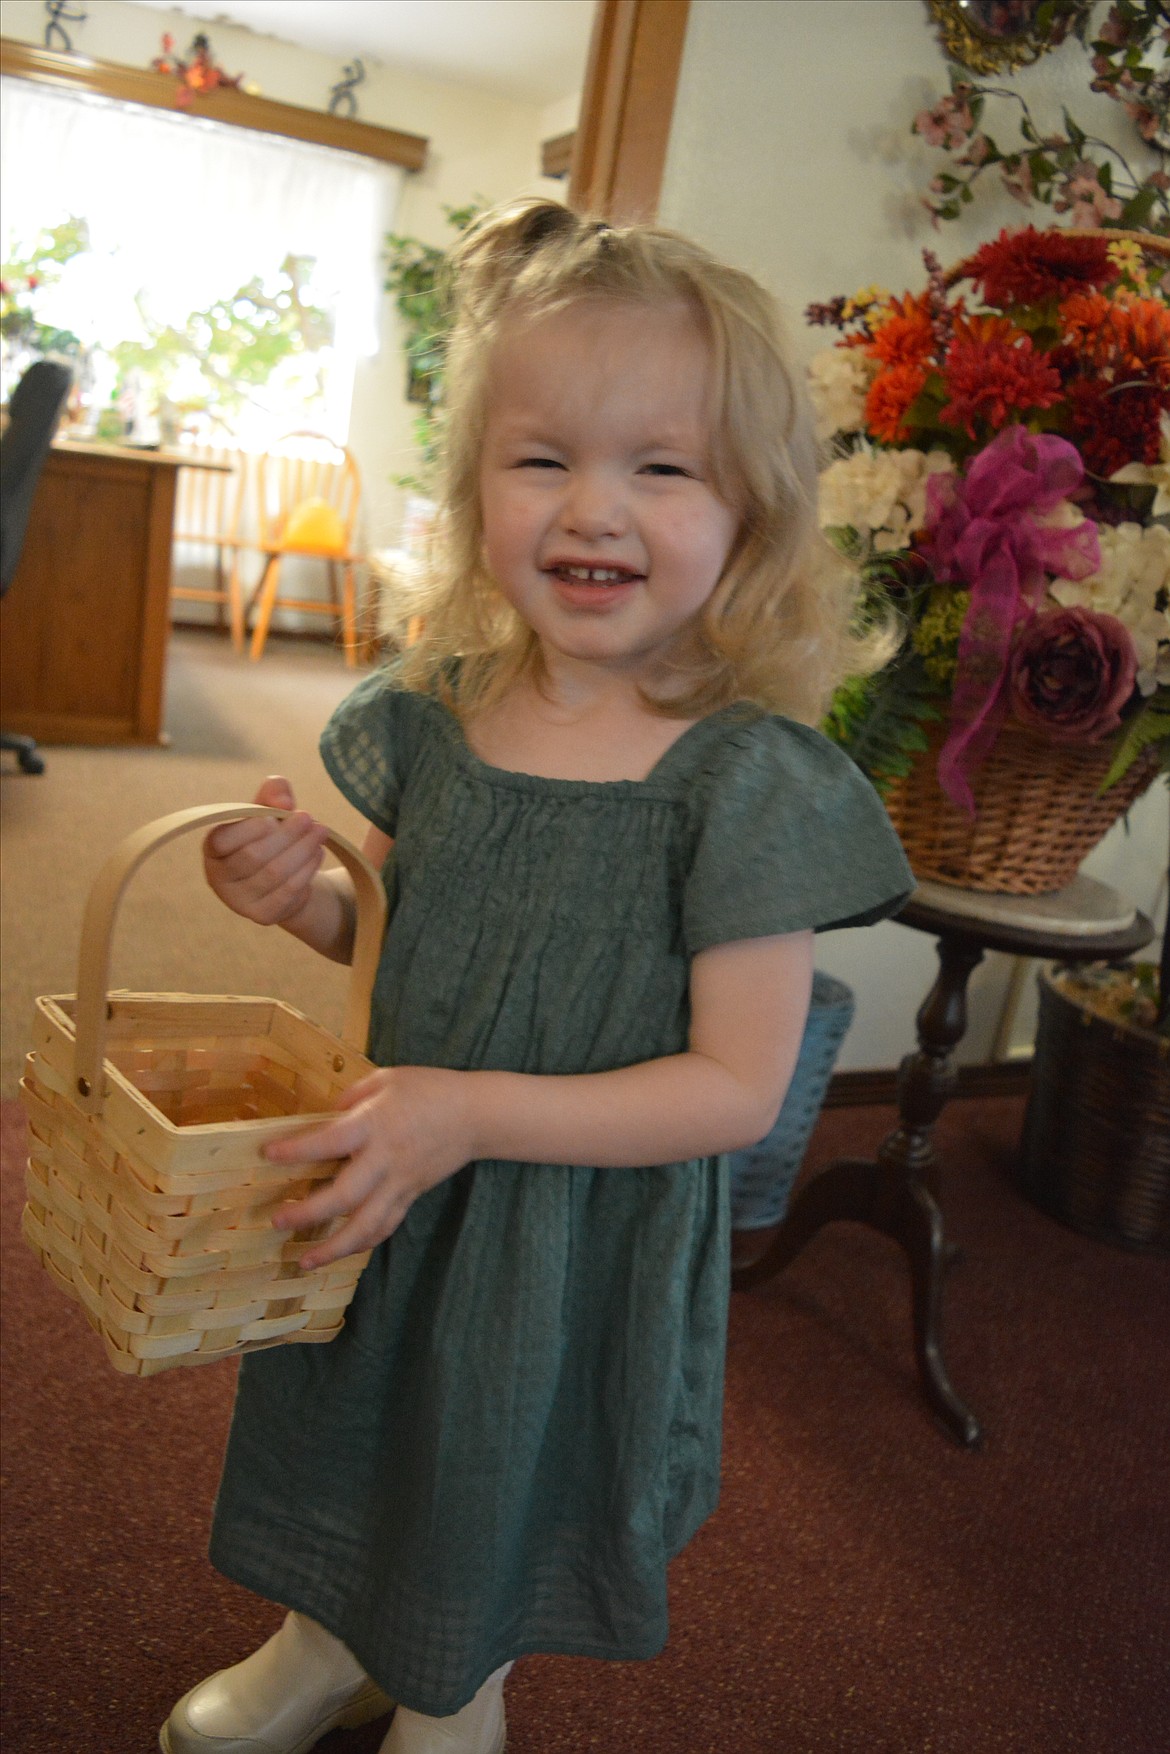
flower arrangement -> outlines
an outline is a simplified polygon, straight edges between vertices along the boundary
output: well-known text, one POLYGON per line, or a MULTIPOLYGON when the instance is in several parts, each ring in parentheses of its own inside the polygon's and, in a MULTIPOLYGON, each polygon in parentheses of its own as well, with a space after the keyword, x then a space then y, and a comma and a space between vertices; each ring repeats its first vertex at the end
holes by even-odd
POLYGON ((895 617, 902 634, 896 658, 875 676, 848 681, 836 695, 826 726, 885 793, 923 756, 933 726, 941 791, 958 809, 975 816, 974 780, 1008 723, 1036 732, 1052 745, 1107 749, 1101 792, 1117 785, 1137 761, 1170 755, 1170 307, 1166 295, 1170 245, 1149 235, 1026 228, 1002 233, 947 275, 928 251, 926 287, 897 297, 875 288, 808 309, 808 320, 840 330, 839 340, 811 362, 810 385, 828 458, 820 479, 820 523, 861 572, 865 613, 895 617))

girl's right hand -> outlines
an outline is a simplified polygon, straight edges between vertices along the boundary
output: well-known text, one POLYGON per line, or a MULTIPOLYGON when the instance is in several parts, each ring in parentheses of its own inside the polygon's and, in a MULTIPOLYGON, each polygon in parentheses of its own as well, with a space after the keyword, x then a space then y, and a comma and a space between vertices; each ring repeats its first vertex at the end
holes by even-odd
POLYGON ((327 829, 306 812, 297 810, 291 784, 281 776, 269 776, 258 789, 253 802, 289 811, 286 818, 248 818, 220 826, 207 835, 203 847, 205 876, 211 888, 230 909, 261 925, 288 925, 308 905, 314 877, 321 865, 327 829))

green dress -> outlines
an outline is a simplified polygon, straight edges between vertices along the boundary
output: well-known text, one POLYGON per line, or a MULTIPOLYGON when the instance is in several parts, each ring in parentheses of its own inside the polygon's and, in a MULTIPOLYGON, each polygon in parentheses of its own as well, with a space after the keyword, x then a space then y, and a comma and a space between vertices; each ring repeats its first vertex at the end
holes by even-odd
MULTIPOLYGON (((666 1565, 717 1504, 729 1267, 728 1198, 723 1158, 631 1169, 476 1161, 421 1197, 365 1269, 340 1336, 326 1347, 281 1346, 244 1358, 210 1547, 214 1564, 238 1583, 311 1616, 343 1640, 388 1695, 427 1715, 454 1713, 503 1662, 531 1651, 632 1659, 657 1654, 667 1635, 666 1565)), ((643 782, 549 780, 488 767, 468 747, 457 719, 436 699, 400 690, 382 673, 366 679, 336 712, 321 741, 325 765, 347 799, 396 842, 385 872, 392 913, 375 990, 370 1052, 375 1061, 557 1074, 601 1072, 685 1049, 689 958, 707 947, 742 938, 866 923, 895 911, 913 886, 899 843, 872 788, 850 761, 818 733, 780 718, 729 708, 688 728, 643 782)))

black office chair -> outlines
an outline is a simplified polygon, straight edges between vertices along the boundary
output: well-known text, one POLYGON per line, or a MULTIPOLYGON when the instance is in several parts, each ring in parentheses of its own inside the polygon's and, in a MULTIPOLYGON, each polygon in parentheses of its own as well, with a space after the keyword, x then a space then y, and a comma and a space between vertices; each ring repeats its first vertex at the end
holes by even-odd
MULTIPOLYGON (((33 363, 17 383, 9 403, 9 421, 0 446, 0 597, 6 594, 16 572, 37 483, 74 377, 68 364, 46 358, 33 363)), ((0 748, 16 753, 21 770, 35 775, 44 771, 44 762, 32 737, 0 731, 0 748)))

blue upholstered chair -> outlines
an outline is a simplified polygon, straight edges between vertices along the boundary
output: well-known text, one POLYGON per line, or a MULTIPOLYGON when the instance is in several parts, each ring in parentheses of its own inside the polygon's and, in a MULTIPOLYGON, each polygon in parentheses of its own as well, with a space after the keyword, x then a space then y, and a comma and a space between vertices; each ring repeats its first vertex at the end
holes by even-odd
POLYGON ((779 1224, 786 1214, 789 1198, 815 1125, 840 1048, 854 1015, 854 996, 847 984, 818 970, 814 973, 810 1009, 796 1067, 777 1121, 766 1137, 753 1147, 730 1155, 732 1228, 737 1232, 765 1229, 779 1224))

